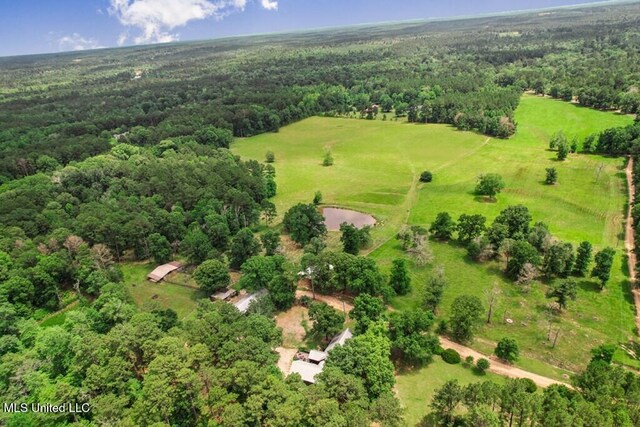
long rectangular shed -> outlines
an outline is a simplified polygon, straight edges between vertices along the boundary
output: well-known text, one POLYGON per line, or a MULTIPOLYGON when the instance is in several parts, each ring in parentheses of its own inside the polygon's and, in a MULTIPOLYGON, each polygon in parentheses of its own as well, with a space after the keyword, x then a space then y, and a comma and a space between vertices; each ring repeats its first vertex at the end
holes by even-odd
POLYGON ((254 293, 246 296, 233 305, 242 313, 246 313, 251 303, 261 297, 267 294, 267 289, 262 289, 254 293))
POLYGON ((176 261, 161 265, 155 268, 152 272, 148 274, 147 279, 152 282, 156 283, 162 280, 170 273, 182 267, 182 263, 176 261))

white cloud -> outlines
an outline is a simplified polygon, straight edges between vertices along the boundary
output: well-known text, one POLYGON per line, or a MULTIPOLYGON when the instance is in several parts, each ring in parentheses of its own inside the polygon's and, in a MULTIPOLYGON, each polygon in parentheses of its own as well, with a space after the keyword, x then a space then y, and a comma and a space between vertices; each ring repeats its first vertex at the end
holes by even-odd
POLYGON ((61 51, 94 49, 102 47, 97 40, 91 38, 87 38, 83 37, 77 33, 73 33, 73 34, 60 37, 57 41, 58 42, 58 46, 61 51))
POLYGON ((268 10, 277 10, 278 6, 278 2, 277 1, 267 0, 261 0, 261 3, 262 7, 268 10))
POLYGON ((128 37, 128 33, 126 32, 122 32, 118 37, 117 42, 118 46, 123 46, 126 41, 128 37))
MULTIPOLYGON (((133 42, 137 44, 146 43, 169 42, 179 40, 179 34, 172 31, 178 27, 185 26, 188 22, 213 17, 219 20, 234 12, 244 10, 249 0, 110 0, 109 13, 117 18, 122 25, 139 29, 139 34, 133 37, 133 42)), ((277 0, 260 0, 261 7, 268 10, 276 10, 278 6, 277 0)), ((124 32, 119 37, 118 44, 123 45, 128 38, 128 33, 124 32)))

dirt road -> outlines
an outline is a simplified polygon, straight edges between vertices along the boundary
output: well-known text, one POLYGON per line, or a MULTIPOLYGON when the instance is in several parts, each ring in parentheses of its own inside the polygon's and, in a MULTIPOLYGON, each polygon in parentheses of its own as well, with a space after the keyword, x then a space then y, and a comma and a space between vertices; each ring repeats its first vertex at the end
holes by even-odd
POLYGON ((452 341, 444 337, 440 336, 441 346, 446 349, 451 348, 455 350, 464 358, 471 355, 476 361, 480 358, 489 359, 491 364, 489 370, 494 373, 503 376, 511 378, 529 378, 537 385, 541 387, 547 387, 553 384, 561 384, 571 388, 569 384, 546 377, 529 372, 508 364, 503 363, 492 356, 490 357, 476 351, 472 349, 452 341))
MULTIPOLYGON (((344 310, 347 313, 353 309, 353 305, 347 301, 343 301, 333 296, 323 295, 316 293, 315 298, 316 300, 324 302, 337 310, 342 311, 344 310)), ((296 290, 296 297, 299 298, 302 296, 306 296, 313 299, 313 295, 312 291, 301 289, 296 290)))
POLYGON ((636 310, 636 326, 640 334, 640 289, 635 288, 636 282, 636 272, 635 268, 636 264, 635 241, 635 231, 633 225, 632 211, 635 194, 635 186, 633 180, 633 169, 634 161, 633 157, 629 157, 628 163, 626 169, 626 175, 628 190, 628 208, 625 231, 625 247, 627 252, 628 258, 629 277, 631 282, 632 289, 636 310))
MULTIPOLYGON (((453 348, 464 358, 470 355, 476 360, 480 358, 485 358, 491 360, 491 366, 489 370, 493 373, 511 378, 528 378, 534 381, 538 386, 547 387, 553 384, 562 384, 571 387, 569 384, 546 377, 526 371, 511 365, 506 364, 492 357, 483 354, 470 348, 454 342, 440 335, 440 341, 443 348, 453 348)), ((321 295, 316 293, 316 300, 322 301, 339 310, 343 310, 343 303, 347 312, 351 310, 353 306, 347 302, 344 302, 335 297, 326 295, 321 295)), ((298 289, 296 292, 296 297, 307 296, 313 298, 312 291, 298 289)))

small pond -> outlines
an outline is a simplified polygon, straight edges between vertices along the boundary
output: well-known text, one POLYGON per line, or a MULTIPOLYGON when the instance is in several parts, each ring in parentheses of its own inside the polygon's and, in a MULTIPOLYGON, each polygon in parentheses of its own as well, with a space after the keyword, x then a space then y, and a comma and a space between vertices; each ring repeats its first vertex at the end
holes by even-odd
POLYGON ((322 209, 322 214, 325 219, 324 223, 328 231, 336 231, 340 229, 340 224, 345 222, 353 225, 358 228, 362 228, 368 225, 373 227, 376 223, 375 218, 371 215, 351 210, 338 208, 331 208, 327 207, 322 209))

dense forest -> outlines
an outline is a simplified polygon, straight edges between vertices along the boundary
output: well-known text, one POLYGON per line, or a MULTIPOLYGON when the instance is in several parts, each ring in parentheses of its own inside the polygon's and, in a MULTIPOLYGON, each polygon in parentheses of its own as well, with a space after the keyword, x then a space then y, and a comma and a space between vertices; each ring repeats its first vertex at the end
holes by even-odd
MULTIPOLYGON (((507 139, 517 131, 514 113, 524 90, 599 109, 640 114, 640 4, 625 5, 559 10, 548 15, 526 14, 452 21, 386 25, 331 31, 0 59, 0 392, 3 402, 65 402, 91 405, 91 413, 1 413, 0 424, 13 425, 336 426, 402 425, 402 407, 393 393, 394 370, 424 365, 440 352, 433 314, 427 310, 387 314, 385 304, 392 296, 406 294, 410 285, 404 261, 395 259, 390 277, 383 275, 375 261, 357 254, 367 244, 368 230, 341 229, 344 252, 324 250, 326 229, 313 203, 296 205, 284 214, 282 229, 303 254, 296 264, 277 254, 281 228, 271 227, 278 213, 270 199, 277 193, 274 165, 244 160, 228 151, 234 139, 278 130, 281 126, 315 115, 451 124, 458 128, 507 139), (354 297, 354 338, 335 352, 314 385, 306 386, 296 374, 285 378, 275 365, 282 336, 271 315, 294 304, 296 273, 313 270, 317 292, 342 292, 354 297), (138 307, 124 288, 121 262, 153 261, 161 264, 175 258, 185 261, 201 289, 214 292, 230 284, 229 268, 242 273, 239 285, 247 290, 269 289, 269 295, 242 314, 230 304, 200 301, 196 312, 184 319, 153 301, 138 307), (61 325, 41 327, 41 320, 72 303, 77 305, 61 325)), ((572 381, 576 388, 552 387, 539 394, 524 381, 463 387, 451 383, 435 394, 431 419, 439 425, 567 425, 638 425, 638 378, 610 365, 611 360, 595 360, 572 381)), ((639 123, 588 137, 581 149, 613 155, 640 154, 639 123)), ((305 302, 314 320, 313 331, 323 342, 344 327, 344 316, 328 305, 305 302)), ((403 248, 418 261, 426 257, 427 231, 415 226, 397 234, 403 248)))
POLYGON ((640 60, 637 47, 640 42, 638 4, 556 11, 549 15, 519 15, 444 22, 402 24, 283 36, 271 36, 92 52, 0 59, 1 85, 0 177, 3 181, 54 169, 108 150, 112 138, 139 146, 155 145, 165 140, 227 146, 232 138, 267 132, 314 114, 353 115, 371 118, 376 114, 407 115, 410 121, 446 123, 505 138, 517 129, 512 117, 522 91, 529 90, 600 109, 617 109, 635 114, 640 104, 640 60))

